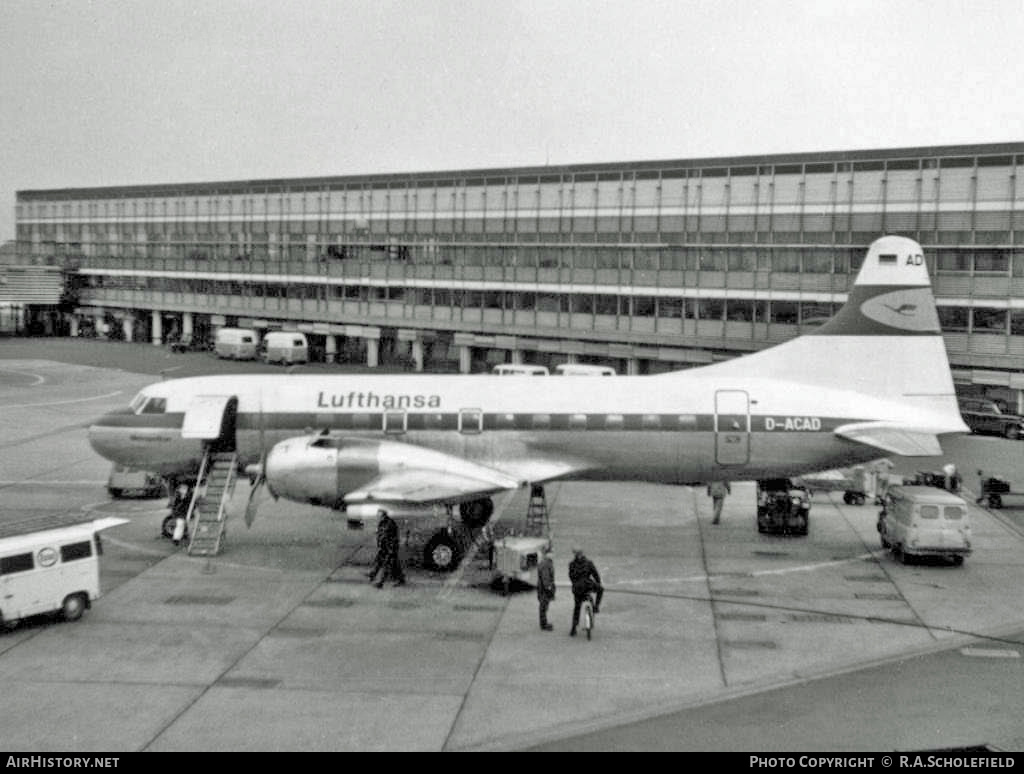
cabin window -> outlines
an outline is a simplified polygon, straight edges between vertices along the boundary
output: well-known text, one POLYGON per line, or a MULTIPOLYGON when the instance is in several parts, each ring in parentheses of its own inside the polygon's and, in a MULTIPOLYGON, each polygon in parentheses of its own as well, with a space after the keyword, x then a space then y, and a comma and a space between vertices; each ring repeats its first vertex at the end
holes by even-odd
POLYGON ((548 414, 534 414, 532 417, 532 425, 534 429, 549 429, 551 424, 551 416, 548 414))
POLYGON ((948 520, 960 520, 964 513, 963 509, 957 506, 946 506, 943 510, 944 518, 948 520))
POLYGON ((939 514, 939 510, 938 506, 926 505, 920 507, 920 516, 924 519, 937 519, 939 514))
POLYGON ((12 574, 31 570, 34 568, 33 555, 29 552, 0 558, 0 575, 12 574))
POLYGON ((68 562, 87 558, 92 555, 91 545, 90 541, 83 541, 61 546, 60 550, 62 562, 68 562))
POLYGON ((660 416, 656 414, 643 414, 641 424, 643 429, 647 430, 656 429, 660 429, 661 425, 660 416))
POLYGON ((141 413, 146 414, 161 414, 166 412, 166 399, 153 397, 144 406, 141 413))
POLYGON ((466 434, 476 434, 482 432, 482 425, 483 413, 478 409, 464 409, 459 411, 459 432, 466 434))
POLYGON ((611 430, 619 430, 623 428, 624 424, 624 417, 620 414, 608 414, 605 419, 605 428, 611 430))
POLYGON ((145 403, 148 397, 143 393, 139 393, 134 397, 129 405, 130 409, 136 414, 140 413, 141 408, 145 403))
POLYGON ((573 430, 585 430, 587 426, 587 418, 586 414, 572 414, 569 418, 569 428, 573 430))
POLYGON ((406 432, 407 426, 407 415, 405 411, 386 411, 384 414, 384 428, 385 433, 394 434, 400 434, 406 432))
POLYGON ((370 429, 371 425, 371 415, 367 413, 357 413, 352 415, 352 425, 353 429, 370 429))

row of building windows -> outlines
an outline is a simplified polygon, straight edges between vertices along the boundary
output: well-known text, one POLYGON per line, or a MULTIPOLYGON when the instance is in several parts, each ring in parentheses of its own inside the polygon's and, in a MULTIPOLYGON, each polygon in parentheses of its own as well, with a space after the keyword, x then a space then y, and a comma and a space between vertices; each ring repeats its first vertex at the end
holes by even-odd
POLYGON ((482 241, 516 242, 526 238, 555 242, 576 239, 617 242, 622 235, 633 241, 673 241, 666 235, 676 235, 679 241, 699 241, 705 234, 711 242, 849 242, 854 233, 907 232, 926 241, 945 241, 950 234, 971 233, 987 244, 1010 242, 1014 232, 1024 231, 1024 205, 1019 210, 979 211, 964 209, 955 211, 865 212, 791 213, 787 212, 643 215, 575 214, 569 211, 561 216, 490 218, 389 218, 309 221, 299 220, 248 224, 235 221, 190 221, 125 225, 62 223, 18 223, 17 239, 24 242, 55 241, 160 243, 213 237, 260 242, 300 238, 321 240, 335 234, 348 238, 367 238, 371 235, 401 238, 430 237, 445 241, 472 235, 482 241))
MULTIPOLYGON (((865 248, 724 247, 616 247, 570 246, 426 245, 380 244, 289 245, 275 251, 266 246, 202 243, 158 247, 120 244, 92 245, 87 254, 80 245, 50 246, 46 255, 73 259, 77 267, 210 271, 239 271, 263 273, 333 273, 321 267, 311 270, 306 263, 344 261, 367 263, 388 261, 419 265, 630 270, 647 271, 668 270, 855 274, 864 258, 865 248)), ((931 273, 970 273, 1024 276, 1024 250, 933 249, 925 253, 931 273)))
POLYGON ((243 217, 247 219, 295 215, 326 217, 333 213, 372 215, 470 211, 514 212, 555 208, 594 207, 680 207, 702 205, 831 202, 890 202, 996 200, 1014 197, 1014 178, 1024 168, 1024 158, 1005 155, 975 157, 937 158, 674 169, 580 171, 541 175, 521 173, 497 176, 444 179, 346 181, 342 179, 320 185, 296 181, 291 185, 231 186, 237 193, 204 195, 186 190, 176 196, 127 194, 96 200, 102 191, 84 192, 76 202, 74 192, 66 194, 70 201, 27 201, 19 194, 17 218, 64 219, 243 217))
MULTIPOLYGON (((601 315, 814 325, 829 319, 839 309, 837 304, 807 301, 669 297, 580 293, 548 293, 367 286, 363 285, 333 286, 306 284, 248 283, 191 279, 91 276, 89 287, 265 298, 286 298, 299 300, 397 303, 421 306, 601 315)), ((982 307, 938 306, 941 329, 946 332, 985 332, 1024 335, 1024 311, 982 307)))

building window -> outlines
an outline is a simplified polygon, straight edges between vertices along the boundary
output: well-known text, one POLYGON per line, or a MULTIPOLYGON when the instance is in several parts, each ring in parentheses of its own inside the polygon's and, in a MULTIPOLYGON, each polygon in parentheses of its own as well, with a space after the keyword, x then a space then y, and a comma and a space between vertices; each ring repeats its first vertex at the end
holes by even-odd
POLYGON ((1019 335, 1024 336, 1024 311, 1011 311, 1010 316, 1011 335, 1019 335))
POLYGON ((938 306, 937 311, 941 329, 944 332, 966 332, 968 329, 968 309, 965 307, 956 307, 938 306))
POLYGON ((697 315, 698 319, 707 320, 719 320, 723 319, 725 299, 703 298, 697 299, 697 315))
POLYGON ((951 250, 939 250, 937 260, 937 270, 940 272, 966 272, 970 271, 971 265, 971 254, 969 251, 951 250))
POLYGON ((982 307, 974 307, 972 310, 972 329, 976 332, 986 332, 1005 333, 1006 327, 1006 310, 982 307))
POLYGON ((613 295, 602 295, 595 296, 595 310, 597 315, 616 315, 618 311, 618 297, 613 295))
POLYGON ((753 302, 745 299, 728 299, 726 302, 726 319, 730 321, 745 322, 751 322, 753 319, 753 302))
POLYGON ((684 300, 680 298, 667 298, 663 297, 658 299, 658 316, 665 318, 683 318, 683 312, 684 300))
POLYGON ((770 301, 770 322, 782 324, 798 324, 799 306, 797 302, 791 301, 770 301))
POLYGON ((650 317, 654 316, 655 310, 655 298, 647 296, 636 296, 632 298, 632 315, 638 317, 650 317))
POLYGON ((1009 258, 1007 253, 999 251, 994 251, 986 250, 976 252, 974 259, 974 269, 976 273, 991 273, 1006 274, 1009 267, 1009 258))

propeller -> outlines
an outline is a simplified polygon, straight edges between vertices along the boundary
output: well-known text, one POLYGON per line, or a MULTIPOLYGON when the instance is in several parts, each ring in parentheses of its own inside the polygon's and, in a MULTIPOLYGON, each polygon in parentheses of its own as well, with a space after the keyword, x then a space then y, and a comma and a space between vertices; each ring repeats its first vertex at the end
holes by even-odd
POLYGON ((250 492, 246 506, 244 518, 247 528, 251 528, 258 509, 258 496, 260 491, 266 483, 266 473, 267 451, 265 440, 264 416, 262 410, 262 397, 261 395, 259 410, 259 437, 260 461, 254 477, 251 470, 252 466, 247 467, 246 472, 250 474, 251 482, 250 492))
POLYGON ((247 528, 250 528, 255 518, 259 505, 258 498, 259 494, 266 483, 266 450, 264 449, 258 468, 255 472, 255 478, 251 486, 249 495, 245 510, 245 514, 244 518, 247 528))

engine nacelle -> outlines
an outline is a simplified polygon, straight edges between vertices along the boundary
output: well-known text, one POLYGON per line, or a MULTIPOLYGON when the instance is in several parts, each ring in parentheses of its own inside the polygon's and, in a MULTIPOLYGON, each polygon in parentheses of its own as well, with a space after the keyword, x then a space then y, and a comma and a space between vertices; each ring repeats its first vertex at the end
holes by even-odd
POLYGON ((339 509, 344 505, 344 494, 369 482, 380 473, 380 451, 385 442, 323 435, 296 437, 277 443, 267 455, 265 475, 268 488, 273 495, 295 501, 339 509))

